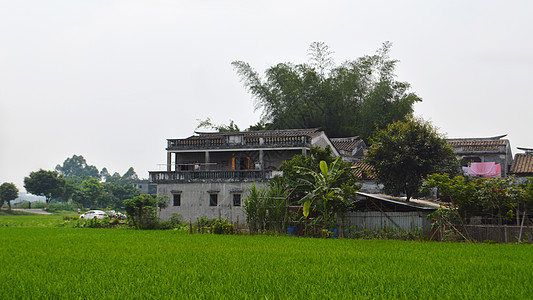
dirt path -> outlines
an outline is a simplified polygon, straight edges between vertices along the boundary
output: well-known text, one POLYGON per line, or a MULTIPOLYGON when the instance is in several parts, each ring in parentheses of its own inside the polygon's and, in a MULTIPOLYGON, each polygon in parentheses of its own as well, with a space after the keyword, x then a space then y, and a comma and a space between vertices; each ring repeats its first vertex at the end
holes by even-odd
POLYGON ((30 213, 43 214, 52 214, 48 212, 43 210, 44 209, 12 209, 14 210, 26 212, 30 213))

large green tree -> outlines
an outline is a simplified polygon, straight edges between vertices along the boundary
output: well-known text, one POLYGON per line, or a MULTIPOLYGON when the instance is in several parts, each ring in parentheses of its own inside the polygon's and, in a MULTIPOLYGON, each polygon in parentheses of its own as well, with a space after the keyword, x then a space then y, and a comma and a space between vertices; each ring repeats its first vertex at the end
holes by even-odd
POLYGON ((35 195, 44 196, 46 200, 46 209, 49 209, 50 203, 53 198, 57 197, 61 197, 64 193, 65 179, 61 176, 55 171, 47 171, 42 169, 35 172, 31 172, 29 176, 24 178, 24 186, 27 192, 35 195))
POLYGON ((101 208, 105 207, 107 203, 106 198, 106 194, 104 186, 95 178, 84 180, 73 195, 73 200, 79 204, 85 207, 96 208, 101 208))
POLYGON ((0 208, 1 208, 4 202, 8 202, 9 210, 11 210, 11 201, 17 199, 19 190, 18 189, 15 184, 6 182, 1 185, 0 186, 0 208))
POLYGON ((239 60, 232 63, 245 86, 256 100, 256 109, 262 109, 262 121, 268 129, 308 128, 320 127, 331 137, 358 135, 365 139, 369 137, 376 128, 381 129, 390 123, 405 119, 413 113, 413 104, 421 100, 416 94, 409 92, 410 84, 395 80, 394 70, 398 61, 389 58, 391 43, 385 42, 375 55, 363 57, 337 65, 333 62, 329 48, 323 43, 312 43, 309 49, 310 63, 304 64, 280 63, 267 69, 263 78, 247 63, 239 60))
POLYGON ((418 192, 426 176, 433 173, 445 172, 453 174, 457 172, 457 161, 452 149, 448 146, 445 140, 430 123, 421 119, 412 119, 405 122, 396 122, 388 125, 386 129, 380 130, 374 135, 372 144, 367 155, 368 162, 374 167, 376 177, 379 182, 383 184, 386 191, 394 195, 405 194, 408 200, 418 192))
POLYGON ((79 183, 86 179, 93 178, 100 179, 100 174, 97 168, 94 166, 87 164, 86 159, 81 155, 74 155, 70 158, 67 158, 63 163, 63 165, 56 165, 56 171, 60 174, 67 178, 78 178, 75 180, 79 183))

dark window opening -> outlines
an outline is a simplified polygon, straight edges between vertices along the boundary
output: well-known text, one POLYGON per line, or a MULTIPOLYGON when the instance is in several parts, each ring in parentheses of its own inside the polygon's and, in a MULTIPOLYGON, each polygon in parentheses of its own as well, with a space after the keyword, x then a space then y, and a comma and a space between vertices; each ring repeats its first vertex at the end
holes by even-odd
POLYGON ((233 194, 233 206, 241 206, 241 194, 233 194))
POLYGON ((218 194, 210 194, 210 200, 209 205, 212 206, 217 206, 218 204, 218 194))
POLYGON ((461 159, 460 164, 461 162, 461 166, 465 166, 465 167, 469 165, 469 163, 476 162, 481 162, 481 158, 480 157, 470 156, 469 157, 465 157, 461 159))
POLYGON ((174 194, 173 197, 173 206, 181 206, 181 194, 174 194))

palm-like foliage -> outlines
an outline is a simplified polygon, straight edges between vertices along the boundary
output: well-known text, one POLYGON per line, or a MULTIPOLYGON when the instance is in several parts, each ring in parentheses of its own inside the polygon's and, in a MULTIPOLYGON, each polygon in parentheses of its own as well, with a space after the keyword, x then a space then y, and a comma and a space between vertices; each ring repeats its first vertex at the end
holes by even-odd
POLYGON ((312 207, 320 212, 325 225, 328 226, 332 224, 334 215, 350 205, 350 203, 347 198, 347 193, 350 189, 347 187, 352 183, 350 179, 348 182, 342 182, 341 178, 343 174, 351 169, 344 166, 340 156, 331 163, 329 167, 325 161, 320 161, 320 170, 319 172, 303 167, 298 167, 298 172, 304 175, 309 175, 314 179, 308 180, 303 177, 299 180, 301 185, 306 186, 310 191, 300 201, 303 205, 303 213, 305 217, 308 217, 312 207))

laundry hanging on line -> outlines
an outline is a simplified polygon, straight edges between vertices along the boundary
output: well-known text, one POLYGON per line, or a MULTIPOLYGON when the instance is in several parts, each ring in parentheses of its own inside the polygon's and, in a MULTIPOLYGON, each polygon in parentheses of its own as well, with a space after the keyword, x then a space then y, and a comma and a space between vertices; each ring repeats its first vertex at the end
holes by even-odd
POLYGON ((497 177, 501 177, 501 166, 500 164, 496 164, 493 162, 484 162, 482 163, 471 163, 468 168, 468 175, 471 176, 497 177))

